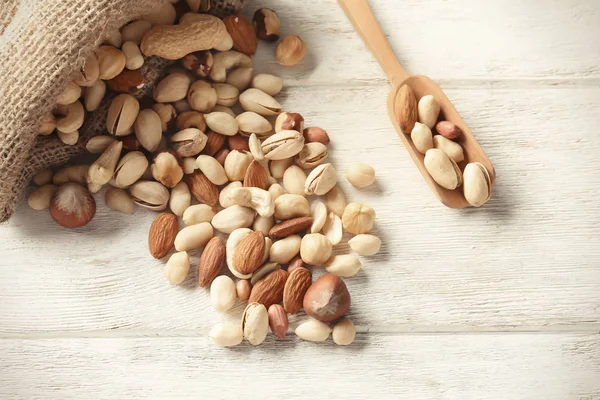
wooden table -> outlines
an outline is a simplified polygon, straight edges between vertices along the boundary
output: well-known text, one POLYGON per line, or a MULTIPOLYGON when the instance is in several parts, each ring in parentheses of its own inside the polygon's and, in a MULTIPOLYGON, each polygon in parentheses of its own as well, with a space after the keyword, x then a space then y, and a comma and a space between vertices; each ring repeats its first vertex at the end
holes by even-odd
POLYGON ((376 231, 385 244, 379 256, 363 260, 363 271, 347 281, 353 300, 350 315, 360 330, 354 345, 347 348, 299 341, 292 333, 284 340, 269 338, 263 346, 225 349, 212 345, 206 334, 214 322, 240 316, 242 304, 225 317, 211 310, 207 291, 195 287, 195 270, 182 287, 170 287, 162 273, 163 263, 152 259, 146 249, 147 230, 155 214, 139 208, 131 217, 108 210, 98 195, 99 213, 87 227, 71 232, 56 226, 46 212, 34 212, 22 201, 14 217, 0 229, 0 399, 250 399, 329 399, 600 399, 600 99, 600 4, 595 0, 528 1, 506 0, 372 0, 372 6, 405 68, 430 76, 441 84, 494 162, 498 175, 493 198, 484 208, 458 211, 445 208, 435 199, 388 122, 385 101, 389 89, 384 75, 334 1, 251 0, 248 15, 261 5, 277 9, 285 33, 297 33, 306 40, 309 52, 304 64, 286 70, 273 63, 273 46, 261 44, 256 70, 281 74, 287 84, 281 99, 286 109, 301 112, 309 124, 327 128, 334 142, 331 153, 341 179, 347 166, 360 160, 376 167, 377 185, 361 192, 339 179, 349 199, 370 203, 377 211, 376 231))

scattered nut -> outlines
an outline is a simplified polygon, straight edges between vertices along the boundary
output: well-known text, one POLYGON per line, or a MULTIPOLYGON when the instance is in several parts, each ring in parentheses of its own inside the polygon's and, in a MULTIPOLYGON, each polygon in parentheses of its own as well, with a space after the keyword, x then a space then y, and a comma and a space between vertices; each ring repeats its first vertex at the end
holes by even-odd
POLYGON ((302 61, 306 54, 306 45, 297 35, 290 35, 283 38, 279 43, 276 49, 276 59, 281 66, 293 66, 302 61))

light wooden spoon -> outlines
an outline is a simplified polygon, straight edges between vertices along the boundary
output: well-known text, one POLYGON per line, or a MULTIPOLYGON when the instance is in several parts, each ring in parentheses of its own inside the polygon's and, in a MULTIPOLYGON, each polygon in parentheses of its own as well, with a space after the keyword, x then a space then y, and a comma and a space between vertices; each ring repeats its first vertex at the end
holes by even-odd
POLYGON ((388 114, 397 132, 421 173, 435 194, 444 205, 453 208, 464 208, 470 205, 463 196, 462 186, 455 190, 449 190, 441 187, 434 181, 424 166, 424 155, 419 152, 414 145, 409 135, 402 132, 395 111, 396 96, 399 88, 405 84, 409 85, 413 89, 417 100, 426 95, 432 95, 441 106, 440 119, 450 121, 459 127, 463 133, 456 141, 464 148, 465 160, 458 164, 462 171, 468 162, 478 162, 484 165, 489 172, 492 187, 495 180, 495 170, 485 153, 441 88, 429 78, 425 76, 411 75, 401 66, 383 33, 370 7, 367 0, 338 0, 342 8, 357 31, 361 36, 383 69, 391 83, 392 89, 388 97, 388 114))

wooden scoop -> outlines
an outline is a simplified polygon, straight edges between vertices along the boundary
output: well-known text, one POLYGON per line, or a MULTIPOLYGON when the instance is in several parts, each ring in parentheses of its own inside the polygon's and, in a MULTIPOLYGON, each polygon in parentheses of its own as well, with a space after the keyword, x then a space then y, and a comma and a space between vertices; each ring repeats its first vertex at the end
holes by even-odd
POLYGON ((456 141, 464 148, 465 160, 458 164, 461 170, 470 162, 478 162, 484 165, 490 175, 492 187, 495 180, 495 170, 485 153, 445 94, 438 85, 426 76, 411 75, 400 65, 382 31, 369 5, 367 0, 338 0, 342 8, 357 31, 361 36, 383 69, 391 83, 392 88, 388 98, 388 114, 399 136, 425 179, 441 202, 445 205, 452 208, 464 208, 470 205, 463 196, 462 186, 453 191, 443 188, 434 181, 424 166, 424 155, 419 152, 414 145, 409 135, 402 132, 394 107, 399 88, 406 84, 412 88, 417 100, 426 95, 432 95, 441 106, 440 119, 450 121, 459 127, 463 133, 456 141))

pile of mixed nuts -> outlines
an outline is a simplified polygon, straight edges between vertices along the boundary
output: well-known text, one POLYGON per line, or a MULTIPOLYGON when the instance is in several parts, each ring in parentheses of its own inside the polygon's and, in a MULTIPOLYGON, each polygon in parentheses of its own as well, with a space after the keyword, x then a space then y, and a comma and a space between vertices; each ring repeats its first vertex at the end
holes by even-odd
MULTIPOLYGON (((326 163, 330 139, 326 131, 318 127, 304 127, 304 119, 300 113, 284 112, 275 97, 283 88, 282 78, 268 74, 254 75, 251 56, 256 52, 257 38, 274 42, 279 36, 279 21, 274 10, 261 9, 254 14, 254 23, 238 14, 221 19, 205 14, 185 13, 175 26, 176 12, 169 2, 142 19, 131 22, 109 38, 83 70, 87 86, 84 97, 86 111, 94 108, 107 90, 102 79, 115 79, 128 84, 118 86, 107 84, 110 90, 121 92, 120 86, 131 88, 129 76, 138 70, 145 54, 180 61, 156 84, 151 99, 139 100, 130 93, 121 93, 113 99, 106 116, 106 135, 96 136, 85 144, 90 153, 101 155, 90 165, 69 166, 54 172, 46 169, 33 178, 38 187, 29 196, 29 205, 36 210, 49 209, 54 220, 64 227, 75 228, 86 224, 95 216, 96 204, 93 195, 106 185, 105 202, 111 209, 131 214, 136 205, 161 212, 149 229, 148 244, 151 255, 159 260, 171 254, 163 271, 171 284, 182 284, 191 269, 188 251, 203 248, 198 267, 198 286, 209 287, 213 309, 222 312, 230 310, 237 300, 248 302, 240 324, 218 323, 210 332, 211 339, 219 345, 234 346, 246 339, 254 345, 264 342, 269 329, 282 339, 288 331, 288 315, 304 311, 312 318, 298 326, 295 333, 304 340, 324 341, 331 333, 336 344, 347 345, 354 341, 355 327, 350 319, 342 319, 351 305, 350 295, 342 278, 354 276, 361 268, 360 256, 375 255, 381 247, 380 238, 370 234, 376 214, 372 207, 359 203, 349 203, 337 182, 337 173, 332 163, 326 163), (333 255, 333 247, 341 243, 344 230, 356 236, 347 242, 355 254, 333 255), (328 272, 313 282, 311 268, 323 268, 328 272), (180 230, 178 216, 186 227, 180 230), (97 64, 101 73, 91 72, 97 64), (221 274, 225 264, 229 273, 221 274)), ((305 56, 305 45, 297 36, 285 37, 277 46, 276 57, 281 65, 294 65, 305 56)), ((375 170, 364 163, 349 168, 345 176, 354 187, 365 188, 375 181, 375 170)), ((80 86, 73 98, 77 103, 82 91, 80 86)))
POLYGON ((426 95, 417 100, 413 90, 408 84, 404 84, 398 91, 397 103, 403 105, 398 112, 399 123, 403 132, 408 134, 417 150, 424 155, 424 165, 428 172, 436 183, 445 189, 454 190, 462 186, 464 196, 468 203, 476 207, 484 205, 491 197, 492 184, 490 175, 485 166, 478 162, 469 162, 462 171, 457 164, 465 160, 463 147, 454 140, 459 138, 462 134, 462 130, 452 122, 444 120, 438 121, 440 117, 440 105, 432 95, 426 95), (433 135, 432 129, 438 133, 433 135))

